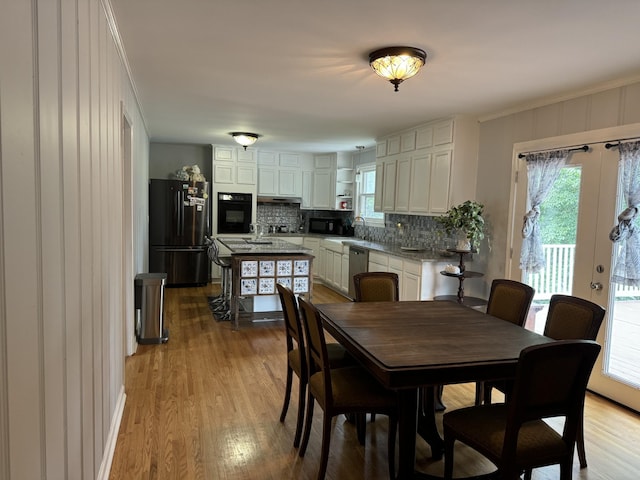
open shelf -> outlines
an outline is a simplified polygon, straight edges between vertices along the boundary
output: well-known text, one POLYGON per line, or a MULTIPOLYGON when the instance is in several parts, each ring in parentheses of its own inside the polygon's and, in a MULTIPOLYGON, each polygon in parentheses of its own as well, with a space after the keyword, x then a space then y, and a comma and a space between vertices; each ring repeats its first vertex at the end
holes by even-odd
POLYGON ((487 304, 486 300, 476 297, 468 297, 464 295, 464 280, 470 278, 479 278, 484 276, 482 272, 467 271, 464 261, 465 256, 477 252, 467 250, 447 249, 448 252, 459 255, 459 265, 458 265, 460 273, 451 273, 444 271, 439 272, 441 275, 449 277, 457 278, 459 282, 458 291, 457 295, 445 295, 433 297, 436 300, 442 300, 457 301, 457 302, 470 307, 478 307, 487 304))

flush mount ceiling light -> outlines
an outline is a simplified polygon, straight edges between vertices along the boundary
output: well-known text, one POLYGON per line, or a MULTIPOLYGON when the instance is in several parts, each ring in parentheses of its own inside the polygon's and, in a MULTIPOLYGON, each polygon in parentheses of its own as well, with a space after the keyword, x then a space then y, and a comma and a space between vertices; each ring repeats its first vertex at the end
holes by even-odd
POLYGON ((245 150, 249 146, 253 145, 261 135, 253 133, 243 132, 230 132, 230 134, 237 143, 243 146, 245 150))
POLYGON ((426 61, 426 52, 418 48, 402 46, 397 46, 380 49, 370 53, 369 58, 370 65, 377 74, 386 79, 395 86, 394 91, 398 91, 399 84, 417 74, 426 61))

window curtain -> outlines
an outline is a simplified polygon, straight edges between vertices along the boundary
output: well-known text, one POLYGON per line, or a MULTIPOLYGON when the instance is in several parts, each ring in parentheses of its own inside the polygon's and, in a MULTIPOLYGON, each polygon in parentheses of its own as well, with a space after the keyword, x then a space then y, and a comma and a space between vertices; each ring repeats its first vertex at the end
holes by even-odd
POLYGON ((611 231, 609 237, 613 242, 618 244, 615 250, 615 261, 611 282, 634 287, 640 287, 640 234, 638 230, 637 220, 639 215, 640 201, 640 141, 619 143, 619 167, 623 199, 626 203, 626 208, 618 216, 618 223, 611 231))
POLYGON ((565 164, 570 153, 568 149, 555 151, 534 153, 525 155, 528 179, 528 186, 527 197, 530 210, 525 214, 522 231, 523 240, 520 261, 520 267, 525 274, 536 274, 545 266, 545 261, 539 227, 540 206, 547 197, 562 168, 565 164))

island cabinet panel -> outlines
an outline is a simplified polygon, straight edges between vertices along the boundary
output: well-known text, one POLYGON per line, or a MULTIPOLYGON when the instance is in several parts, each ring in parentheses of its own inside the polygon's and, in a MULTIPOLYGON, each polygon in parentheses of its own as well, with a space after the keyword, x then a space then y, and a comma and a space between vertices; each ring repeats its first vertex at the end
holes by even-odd
POLYGON ((272 296, 278 294, 276 285, 281 284, 289 288, 297 295, 303 294, 311 298, 313 284, 312 277, 313 256, 308 254, 276 254, 242 255, 232 255, 232 312, 235 328, 239 328, 239 302, 241 298, 260 296, 272 296))

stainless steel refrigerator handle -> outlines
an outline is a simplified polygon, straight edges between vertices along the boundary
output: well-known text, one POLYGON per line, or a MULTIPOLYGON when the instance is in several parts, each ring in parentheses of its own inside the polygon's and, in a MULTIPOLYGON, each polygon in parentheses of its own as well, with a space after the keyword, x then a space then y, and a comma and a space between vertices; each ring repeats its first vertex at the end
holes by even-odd
POLYGON ((175 207, 176 211, 176 237, 182 237, 183 224, 182 215, 183 211, 182 198, 182 193, 180 190, 176 192, 176 203, 175 207))

